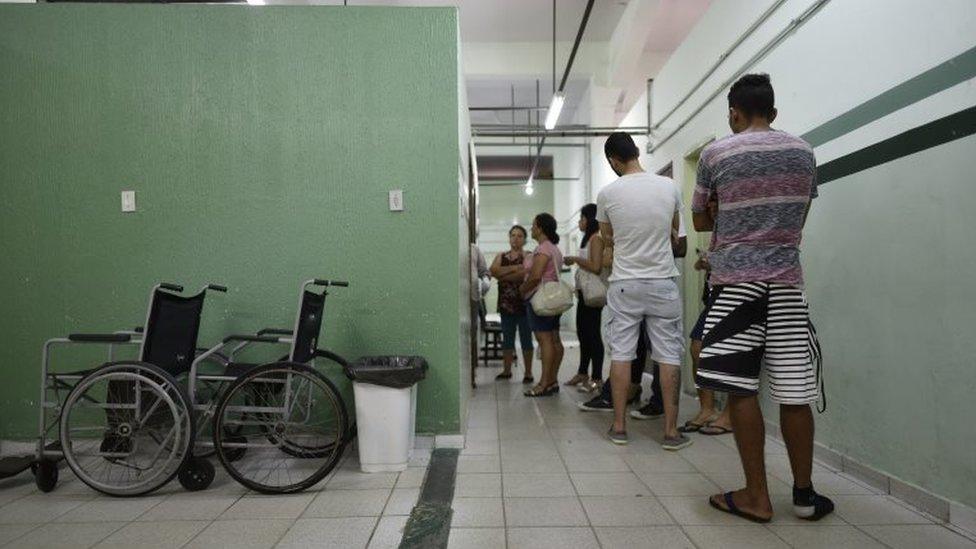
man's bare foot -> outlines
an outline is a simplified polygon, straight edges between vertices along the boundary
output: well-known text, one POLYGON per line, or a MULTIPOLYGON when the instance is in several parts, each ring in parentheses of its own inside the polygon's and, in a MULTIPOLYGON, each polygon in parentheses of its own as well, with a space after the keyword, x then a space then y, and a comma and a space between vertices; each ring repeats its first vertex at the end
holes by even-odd
POLYGON ((728 512, 747 519, 759 522, 767 522, 772 518, 773 512, 768 495, 757 498, 750 498, 747 494, 745 489, 741 489, 730 493, 733 505, 731 509, 726 500, 726 494, 717 494, 710 497, 710 504, 717 509, 728 512))

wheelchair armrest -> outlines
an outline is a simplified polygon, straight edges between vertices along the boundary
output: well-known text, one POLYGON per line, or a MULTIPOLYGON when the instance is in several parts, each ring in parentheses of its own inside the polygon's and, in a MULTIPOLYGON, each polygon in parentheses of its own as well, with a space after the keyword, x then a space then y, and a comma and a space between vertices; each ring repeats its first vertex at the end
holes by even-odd
POLYGON ((68 337, 69 341, 75 342, 92 343, 125 343, 131 341, 131 334, 70 334, 68 337))
POLYGON ((281 343, 280 338, 267 336, 247 335, 229 335, 222 340, 224 344, 235 341, 248 342, 281 343))
POLYGON ((293 335, 293 331, 288 329, 264 328, 257 332, 257 336, 262 336, 267 334, 276 335, 285 335, 289 336, 293 335))
POLYGON ((133 331, 136 333, 140 333, 140 334, 144 332, 144 327, 142 326, 137 326, 133 328, 133 331))

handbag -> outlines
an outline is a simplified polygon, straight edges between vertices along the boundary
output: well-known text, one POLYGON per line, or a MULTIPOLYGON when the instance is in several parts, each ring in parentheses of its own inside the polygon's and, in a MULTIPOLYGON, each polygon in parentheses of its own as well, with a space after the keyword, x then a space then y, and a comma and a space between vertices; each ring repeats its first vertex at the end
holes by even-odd
POLYGON ((549 281, 547 282, 542 282, 530 301, 534 313, 538 316, 556 316, 561 314, 571 308, 573 304, 573 292, 571 287, 567 284, 561 281, 549 281))
POLYGON ((583 301, 586 306, 596 308, 606 306, 608 287, 602 278, 598 275, 580 268, 577 272, 580 290, 583 297, 583 301))

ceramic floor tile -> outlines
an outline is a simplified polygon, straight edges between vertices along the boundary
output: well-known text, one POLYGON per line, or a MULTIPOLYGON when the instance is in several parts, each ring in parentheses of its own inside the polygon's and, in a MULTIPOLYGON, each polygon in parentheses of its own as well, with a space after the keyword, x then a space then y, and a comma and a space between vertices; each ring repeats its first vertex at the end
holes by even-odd
POLYGON ((525 454, 527 455, 507 456, 503 455, 501 458, 501 470, 506 473, 544 473, 565 472, 566 468, 562 460, 558 455, 552 454, 525 454))
POLYGON ((665 473, 686 473, 699 472, 690 463, 678 454, 674 453, 661 453, 657 454, 644 454, 622 455, 622 459, 629 465, 634 472, 665 473))
POLYGON ((591 528, 511 528, 507 530, 508 549, 600 549, 594 532, 591 528))
POLYGON ((42 523, 51 521, 64 514, 86 503, 91 498, 65 498, 43 494, 25 496, 0 508, 0 524, 33 523, 42 523))
POLYGON ((493 549, 504 548, 506 543, 505 528, 451 528, 447 549, 493 549))
POLYGON ((738 525, 734 526, 685 526, 684 530, 690 539, 699 547, 731 549, 788 549, 789 546, 768 529, 760 525, 738 525))
POLYGON ((959 535, 939 525, 898 525, 896 526, 866 526, 861 528, 875 538, 896 549, 925 548, 969 549, 976 548, 976 542, 959 535))
POLYGON ((136 522, 130 523, 109 536, 96 546, 97 549, 130 549, 137 547, 144 549, 173 549, 181 547, 209 525, 208 521, 160 521, 158 522, 136 522))
POLYGON ((383 512, 384 515, 409 515, 417 503, 421 492, 421 488, 410 488, 406 489, 395 489, 390 497, 386 507, 383 512))
POLYGON ((835 504, 835 512, 846 522, 856 525, 913 524, 921 524, 932 523, 928 519, 919 514, 904 507, 887 496, 834 496, 833 500, 835 504))
POLYGON ((390 489, 394 488, 398 477, 398 473, 365 473, 358 471, 343 470, 338 472, 326 485, 327 488, 333 490, 341 490, 345 489, 352 490, 382 489, 386 488, 390 489))
POLYGON ((0 527, 0 546, 2 546, 6 543, 18 538, 40 526, 39 524, 6 524, 0 527))
POLYGON ((641 472, 636 475, 649 487, 654 495, 659 496, 707 496, 720 492, 719 487, 705 476, 699 473, 655 473, 641 472))
POLYGON ((458 460, 458 473, 501 473, 500 457, 496 456, 461 455, 458 460))
POLYGON ((368 549, 398 549, 403 536, 404 529, 409 518, 408 516, 390 516, 381 518, 374 531, 372 537, 369 542, 368 549))
POLYGON ((138 517, 137 521, 186 520, 215 520, 241 498, 237 496, 212 496, 208 492, 192 493, 171 496, 138 517))
POLYGON ((328 490, 320 492, 304 511, 301 517, 310 518, 370 517, 379 516, 383 511, 392 492, 388 489, 376 489, 374 490, 328 490))
POLYGON ((651 492, 634 473, 571 473, 570 476, 580 496, 650 496, 651 492))
POLYGON ((502 478, 501 474, 458 474, 456 479, 455 492, 455 497, 502 497, 502 478))
POLYGON ((397 488, 419 488, 422 486, 426 473, 426 468, 408 467, 406 470, 400 473, 395 486, 397 488))
POLYGON ((581 501, 591 524, 595 526, 652 526, 673 524, 672 520, 662 505, 654 497, 635 497, 601 496, 599 497, 580 497, 581 501))
POLYGON ((212 523, 200 532, 184 549, 208 549, 216 547, 232 547, 236 549, 270 549, 278 542, 294 522, 289 519, 250 519, 246 520, 219 520, 212 523))
POLYGON ((656 549, 660 548, 677 549, 691 549, 695 547, 678 526, 657 526, 655 527, 595 527, 596 534, 603 549, 656 549))
POLYGON ((501 498, 455 498, 452 503, 453 515, 451 525, 458 528, 475 527, 504 527, 503 503, 501 498))
POLYGON ((606 455, 568 455, 563 458, 568 472, 587 473, 631 472, 631 470, 629 466, 622 457, 617 455, 608 454, 606 455))
POLYGON ((558 474, 534 473, 530 474, 518 473, 503 473, 503 497, 552 497, 575 496, 576 492, 569 476, 565 474, 558 474))
POLYGON ((886 547, 856 528, 848 525, 790 525, 778 524, 778 520, 769 526, 770 530, 790 545, 798 549, 881 549, 886 547))
POLYGON ((220 519, 291 519, 298 518, 305 510, 315 497, 315 493, 300 493, 300 494, 276 496, 246 496, 241 498, 221 515, 220 519))
POLYGON ((561 498, 509 498, 504 500, 506 526, 511 527, 585 526, 589 526, 588 521, 578 498, 574 497, 565 497, 561 498))
POLYGON ((126 522, 95 522, 91 523, 55 523, 43 525, 5 547, 11 548, 24 549, 63 549, 76 548, 80 549, 91 547, 126 525, 126 522))
POLYGON ((366 547, 372 533, 377 522, 377 518, 362 517, 360 518, 304 518, 297 520, 285 534, 275 547, 282 548, 288 548, 305 549, 309 547, 344 549, 359 547, 366 547))

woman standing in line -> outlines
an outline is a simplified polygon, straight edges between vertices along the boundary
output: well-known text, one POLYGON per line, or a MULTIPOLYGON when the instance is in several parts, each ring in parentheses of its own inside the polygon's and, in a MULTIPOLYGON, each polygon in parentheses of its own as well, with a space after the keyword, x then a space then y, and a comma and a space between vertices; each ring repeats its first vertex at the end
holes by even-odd
POLYGON ((525 258, 526 278, 519 290, 525 301, 525 306, 530 326, 539 344, 542 363, 542 373, 538 384, 522 394, 529 397, 549 396, 558 393, 559 387, 557 376, 564 352, 559 331, 560 315, 550 316, 539 316, 535 313, 531 304, 531 299, 542 283, 558 281, 559 266, 563 264, 563 257, 557 246, 559 239, 556 220, 549 213, 540 213, 534 219, 531 230, 531 236, 539 243, 534 252, 525 258))
POLYGON ((495 377, 500 380, 512 378, 512 367, 515 360, 515 339, 517 331, 520 340, 525 371, 522 383, 533 383, 532 369, 534 350, 531 331, 526 314, 525 305, 519 291, 519 287, 525 278, 525 269, 523 264, 525 259, 524 247, 528 232, 520 225, 514 225, 509 231, 510 251, 496 255, 490 270, 491 275, 498 280, 498 298, 497 309, 501 317, 503 340, 502 347, 504 370, 495 377))
POLYGON ((602 306, 591 307, 585 304, 580 278, 583 271, 599 275, 605 282, 610 270, 604 265, 604 242, 599 233, 599 224, 596 219, 597 205, 591 203, 582 207, 579 222, 579 228, 584 235, 580 245, 580 256, 566 257, 564 261, 567 266, 577 265, 579 269, 576 274, 577 307, 576 312, 576 325, 577 335, 580 342, 580 362, 577 374, 566 383, 567 387, 581 385, 581 390, 599 387, 602 379, 604 352, 601 330, 602 306))

